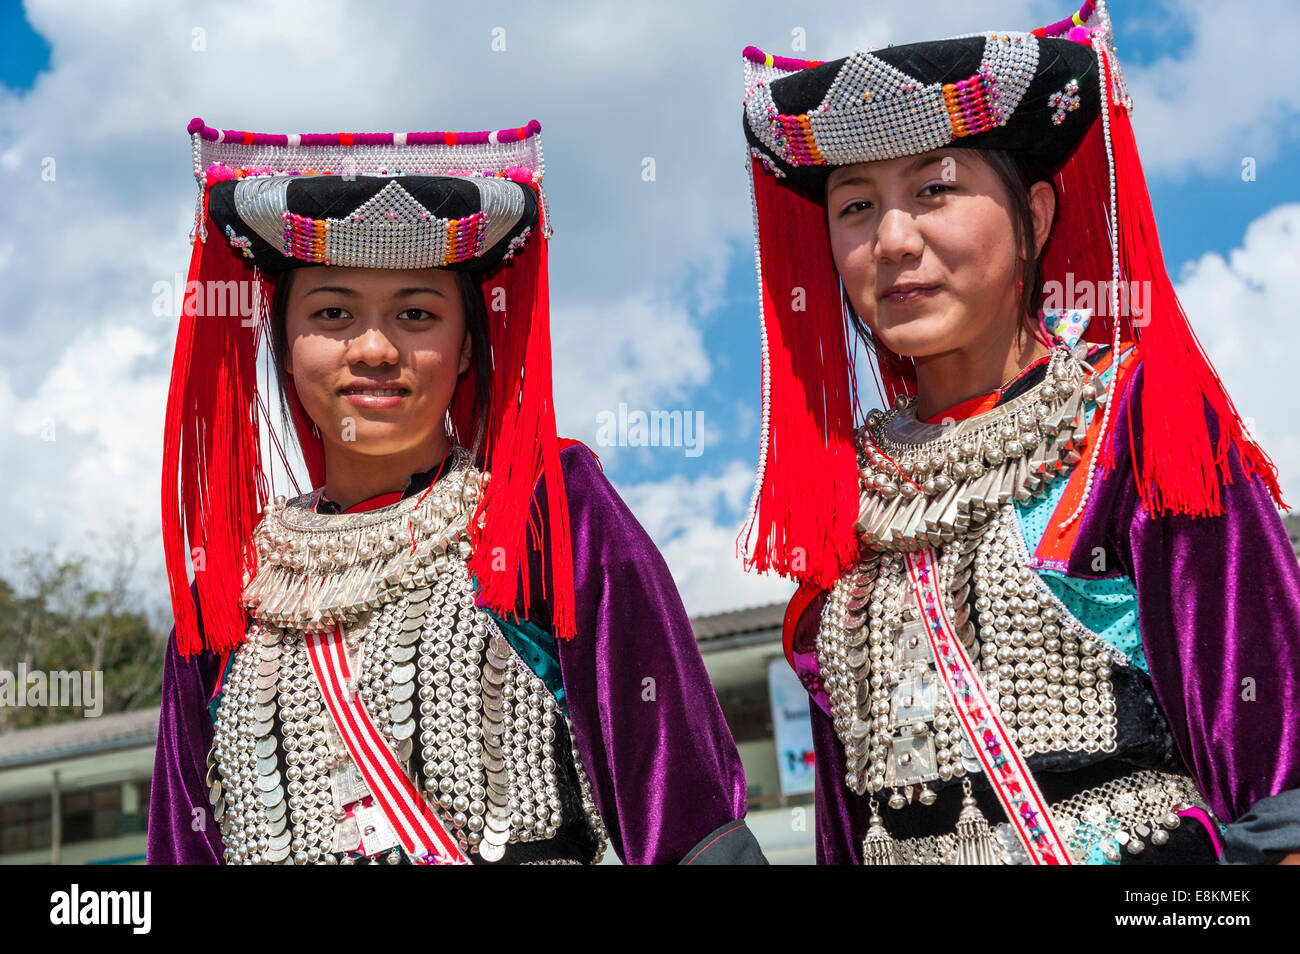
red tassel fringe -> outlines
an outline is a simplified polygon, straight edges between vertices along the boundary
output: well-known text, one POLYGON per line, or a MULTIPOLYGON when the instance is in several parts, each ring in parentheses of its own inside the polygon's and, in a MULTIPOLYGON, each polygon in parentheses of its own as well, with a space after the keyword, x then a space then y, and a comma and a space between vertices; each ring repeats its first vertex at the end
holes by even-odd
MULTIPOLYGON (((178 333, 165 421, 162 490, 162 534, 179 650, 188 656, 205 647, 225 653, 243 642, 247 621, 239 600, 246 569, 255 569, 251 533, 267 501, 268 487, 261 465, 257 395, 256 355, 267 317, 265 287, 256 302, 256 324, 249 328, 241 315, 206 315, 210 288, 236 288, 255 279, 252 270, 225 242, 204 208, 209 240, 194 245, 178 333), (204 616, 201 635, 193 599, 188 589, 187 557, 193 565, 195 589, 204 616)), ((245 298, 236 291, 235 302, 245 298)))
MULTIPOLYGON (((545 479, 550 543, 549 557, 554 590, 550 595, 555 636, 567 640, 575 636, 576 624, 569 513, 559 455, 552 387, 547 243, 543 233, 546 224, 540 222, 516 258, 485 276, 481 283, 492 322, 491 339, 494 364, 493 396, 485 468, 491 474, 469 529, 473 551, 468 566, 480 585, 480 599, 501 615, 517 616, 517 605, 527 614, 530 598, 527 555, 529 542, 541 547, 541 528, 530 524, 529 511, 538 479, 545 479)), ((462 414, 455 423, 462 433, 469 433, 473 419, 473 377, 468 374, 458 387, 454 404, 462 414)))
POLYGON ((837 278, 833 266, 823 206, 786 187, 755 163, 753 173, 760 236, 780 238, 761 250, 762 306, 770 359, 770 429, 764 477, 758 499, 757 538, 750 562, 753 567, 829 587, 849 567, 858 550, 852 527, 859 513, 856 453, 853 442, 853 409, 856 399, 837 278))
MULTIPOLYGON (((1275 465, 1258 444, 1248 436, 1238 412, 1185 315, 1165 268, 1153 213, 1129 115, 1107 95, 1117 182, 1121 274, 1128 282, 1151 283, 1149 323, 1134 329, 1143 357, 1145 379, 1142 400, 1142 456, 1137 469, 1139 491, 1148 512, 1209 516, 1223 514, 1219 483, 1232 481, 1228 458, 1229 446, 1236 447, 1246 478, 1259 473, 1276 502, 1283 505, 1275 465), (1218 423, 1218 434, 1213 446, 1203 411, 1203 400, 1218 423)), ((1113 447, 1102 462, 1113 463, 1113 447)), ((1106 89, 1110 90, 1108 57, 1106 89)))

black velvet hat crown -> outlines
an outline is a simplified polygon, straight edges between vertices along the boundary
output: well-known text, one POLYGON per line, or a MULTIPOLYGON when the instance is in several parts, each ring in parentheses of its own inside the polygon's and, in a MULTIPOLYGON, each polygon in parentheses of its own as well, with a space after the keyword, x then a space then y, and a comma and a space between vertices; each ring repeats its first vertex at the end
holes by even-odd
POLYGON ((1068 157, 1100 111, 1097 53, 1090 45, 1026 33, 988 33, 888 47, 820 64, 776 57, 751 47, 744 52, 753 78, 744 106, 745 133, 756 159, 794 185, 819 192, 831 167, 918 154, 943 147, 1011 150, 1025 154, 1053 171, 1068 157))
POLYGON ((269 275, 309 264, 382 268, 445 268, 455 270, 485 270, 514 255, 538 220, 538 200, 533 186, 499 176, 305 174, 299 175, 253 175, 214 184, 210 191, 209 212, 229 243, 269 275))

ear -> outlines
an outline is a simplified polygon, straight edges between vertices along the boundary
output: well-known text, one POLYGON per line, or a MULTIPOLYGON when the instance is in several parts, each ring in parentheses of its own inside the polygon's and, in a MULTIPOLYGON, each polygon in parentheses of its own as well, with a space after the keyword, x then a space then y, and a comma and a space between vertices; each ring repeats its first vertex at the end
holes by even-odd
POLYGON ((461 352, 459 361, 458 374, 462 374, 469 368, 473 354, 472 347, 472 338, 467 327, 464 334, 461 352))
POLYGON ((1039 257, 1050 233, 1056 209, 1056 199, 1053 187, 1049 182, 1039 180, 1031 185, 1028 195, 1028 201, 1034 224, 1034 237, 1035 257, 1039 257))

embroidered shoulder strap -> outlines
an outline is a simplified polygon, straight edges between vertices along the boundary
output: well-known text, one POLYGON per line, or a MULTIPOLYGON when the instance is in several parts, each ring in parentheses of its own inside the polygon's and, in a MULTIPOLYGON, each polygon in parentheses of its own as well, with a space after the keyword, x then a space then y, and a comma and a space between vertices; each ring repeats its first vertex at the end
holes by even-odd
MULTIPOLYGON (((1085 491, 1090 462, 1100 448, 1099 438, 1103 416, 1095 407, 1087 429, 1085 443, 1087 456, 1075 466, 1033 554, 1037 565, 1064 569, 1067 564, 1083 523, 1082 519, 1073 520, 1064 530, 1059 526, 1077 507, 1085 491)), ((1140 357, 1137 347, 1131 347, 1122 355, 1117 372, 1120 378, 1115 387, 1116 401, 1122 393, 1130 376, 1140 357)), ((1113 352, 1109 352, 1093 366, 1104 380, 1113 370, 1113 352)))

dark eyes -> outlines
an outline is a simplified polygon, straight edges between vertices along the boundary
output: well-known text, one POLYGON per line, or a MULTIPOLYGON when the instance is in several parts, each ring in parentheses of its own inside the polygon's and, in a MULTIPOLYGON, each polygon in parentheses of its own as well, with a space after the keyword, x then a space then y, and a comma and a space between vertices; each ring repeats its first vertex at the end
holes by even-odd
MULTIPOLYGON (((864 211, 872 207, 872 203, 866 200, 857 200, 844 205, 839 214, 841 218, 864 211)), ((930 183, 919 191, 918 195, 925 197, 933 197, 944 192, 954 191, 955 187, 941 183, 930 183), (942 190, 934 193, 930 190, 942 190)))
MULTIPOLYGON (((331 307, 322 309, 315 313, 315 317, 327 322, 344 321, 352 316, 345 309, 338 307, 331 307)), ((399 313, 397 317, 408 321, 421 322, 431 320, 437 316, 425 309, 411 308, 399 313)))

